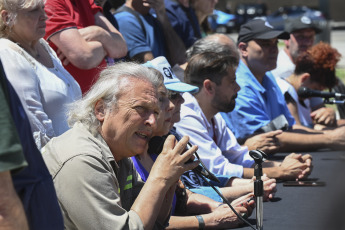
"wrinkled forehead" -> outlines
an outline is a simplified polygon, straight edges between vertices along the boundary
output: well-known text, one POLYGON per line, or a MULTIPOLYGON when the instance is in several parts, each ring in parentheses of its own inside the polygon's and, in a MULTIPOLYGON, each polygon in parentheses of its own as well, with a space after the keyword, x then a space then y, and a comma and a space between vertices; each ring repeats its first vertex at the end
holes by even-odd
POLYGON ((123 78, 119 86, 120 87, 120 91, 117 95, 117 99, 120 100, 131 100, 133 101, 138 99, 139 98, 144 98, 146 99, 155 101, 155 103, 157 103, 159 95, 158 91, 160 87, 155 87, 152 83, 147 80, 130 77, 123 78))

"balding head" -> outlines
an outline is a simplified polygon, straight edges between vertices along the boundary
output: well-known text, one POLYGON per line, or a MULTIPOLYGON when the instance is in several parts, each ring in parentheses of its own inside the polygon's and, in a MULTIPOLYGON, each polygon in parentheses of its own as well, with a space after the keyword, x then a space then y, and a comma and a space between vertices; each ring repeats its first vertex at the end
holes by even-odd
POLYGON ((237 48, 235 43, 230 37, 223 34, 214 34, 203 38, 196 41, 192 47, 188 49, 186 53, 187 55, 187 60, 198 54, 204 53, 206 52, 225 53, 229 53, 231 54, 238 53, 237 48))

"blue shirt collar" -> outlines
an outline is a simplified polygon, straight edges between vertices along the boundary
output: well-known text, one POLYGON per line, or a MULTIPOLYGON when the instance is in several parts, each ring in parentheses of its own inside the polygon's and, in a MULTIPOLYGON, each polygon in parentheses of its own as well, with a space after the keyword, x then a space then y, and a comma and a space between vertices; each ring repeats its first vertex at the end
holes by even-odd
POLYGON ((265 82, 265 78, 267 77, 264 77, 263 84, 262 86, 260 83, 252 73, 245 63, 241 60, 240 59, 239 65, 236 71, 237 79, 239 81, 246 81, 251 83, 245 85, 250 85, 251 87, 255 89, 255 91, 259 91, 261 93, 265 93, 266 91, 266 90, 263 86, 265 82))

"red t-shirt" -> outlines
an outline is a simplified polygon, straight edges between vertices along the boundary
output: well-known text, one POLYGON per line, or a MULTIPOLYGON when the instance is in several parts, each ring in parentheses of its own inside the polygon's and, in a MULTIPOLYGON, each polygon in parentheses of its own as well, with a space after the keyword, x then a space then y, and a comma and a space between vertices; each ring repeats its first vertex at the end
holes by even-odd
MULTIPOLYGON (((102 10, 102 8, 96 5, 93 0, 46 0, 45 6, 45 10, 47 14, 48 18, 46 25, 46 33, 45 38, 49 43, 52 48, 56 51, 57 47, 48 39, 56 33, 69 28, 78 28, 76 29, 84 28, 88 26, 95 25, 94 15, 102 10)), ((87 91, 97 79, 101 70, 103 70, 106 66, 106 62, 107 61, 103 60, 98 67, 92 69, 86 70, 81 69, 76 67, 71 63, 65 66, 64 66, 69 72, 76 80, 79 84, 83 93, 87 91)))

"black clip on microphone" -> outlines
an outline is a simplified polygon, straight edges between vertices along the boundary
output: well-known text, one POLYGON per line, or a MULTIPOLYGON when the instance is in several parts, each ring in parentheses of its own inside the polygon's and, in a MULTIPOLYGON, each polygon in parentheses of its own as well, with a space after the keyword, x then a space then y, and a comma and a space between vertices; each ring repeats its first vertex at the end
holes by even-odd
POLYGON ((262 151, 258 150, 250 150, 249 154, 254 160, 255 161, 254 172, 256 179, 254 182, 254 194, 256 201, 256 226, 258 230, 262 230, 263 228, 263 197, 264 191, 263 186, 263 182, 261 179, 262 174, 263 176, 262 167, 262 162, 267 159, 267 155, 262 151))

